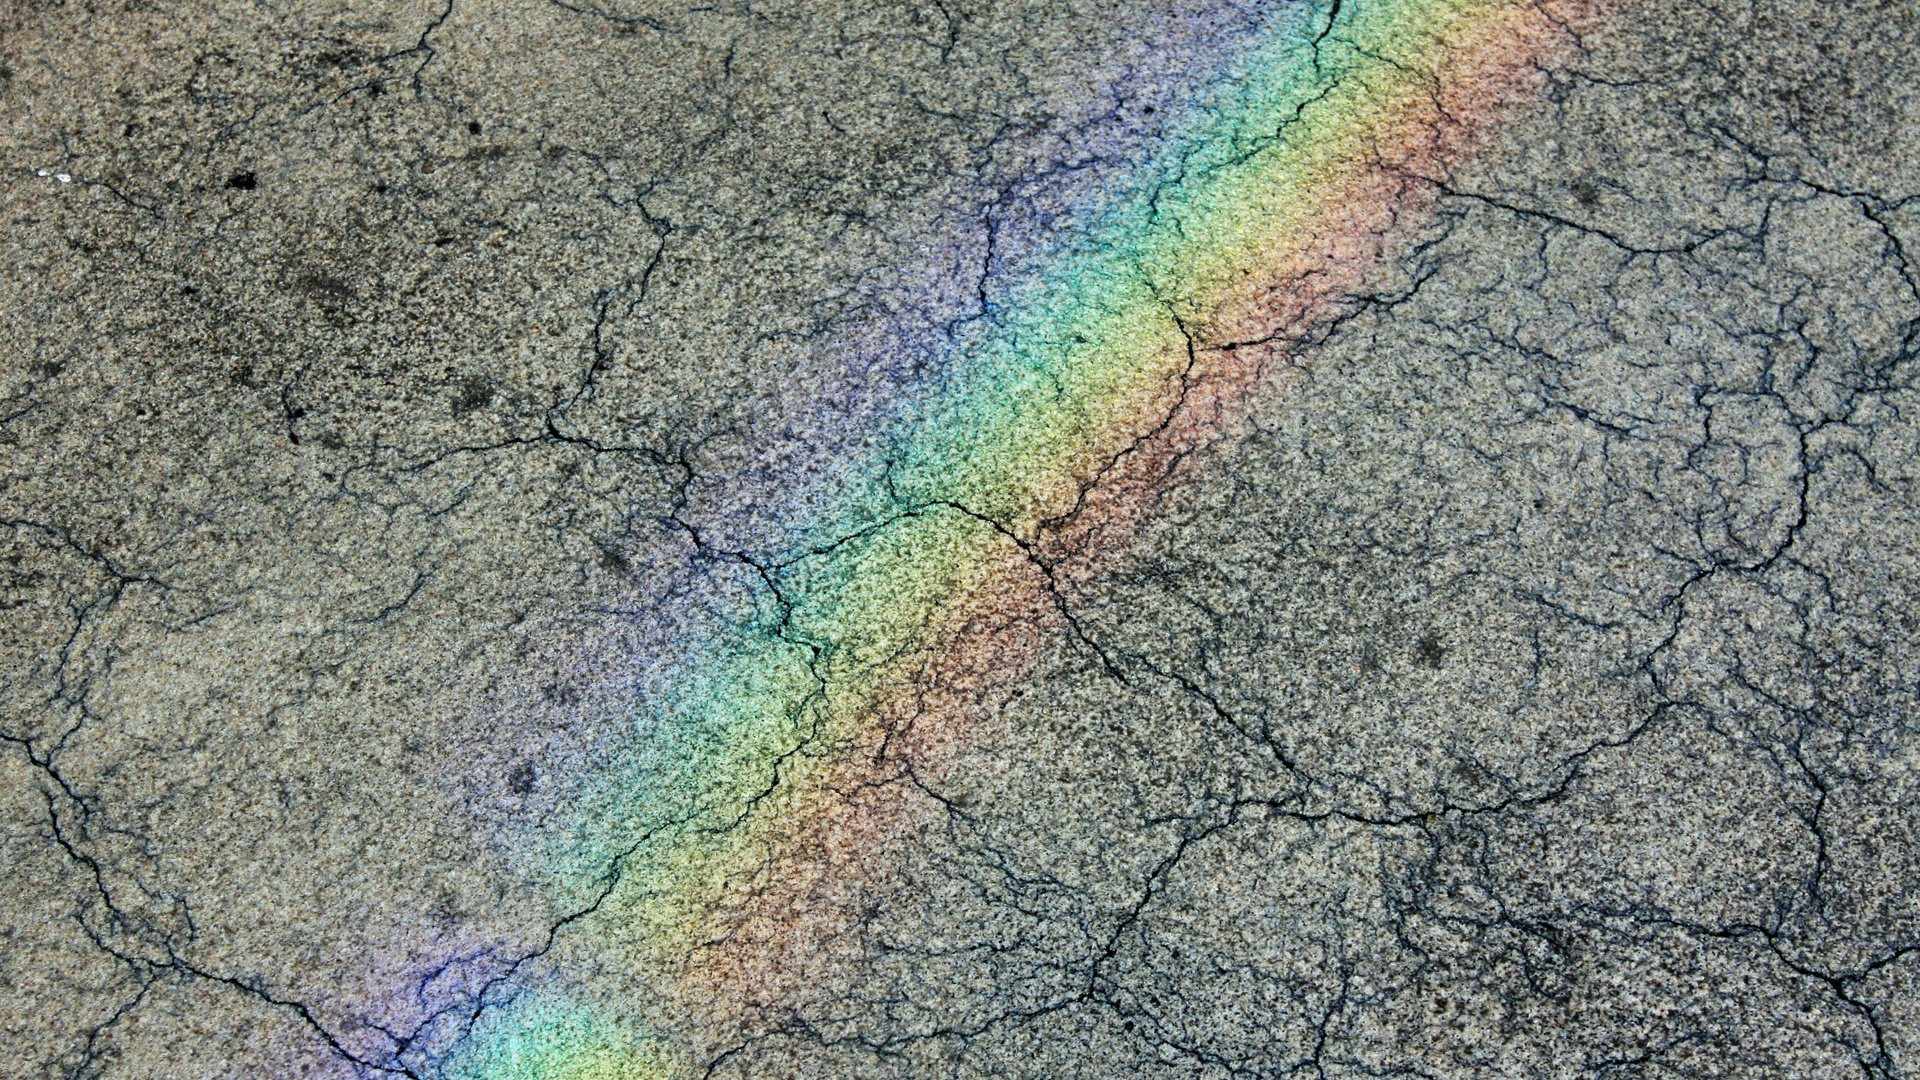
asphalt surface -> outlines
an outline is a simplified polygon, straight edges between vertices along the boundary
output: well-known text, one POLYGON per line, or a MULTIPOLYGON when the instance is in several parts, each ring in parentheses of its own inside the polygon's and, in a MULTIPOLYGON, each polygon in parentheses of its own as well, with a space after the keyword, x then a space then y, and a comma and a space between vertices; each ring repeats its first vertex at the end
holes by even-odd
POLYGON ((1023 182, 1152 154, 1157 128, 1271 12, 1126 4, 606 6, 551 3, 86 5, 21 0, 0 25, 0 1077, 479 1076, 468 1051, 515 996, 550 984, 659 1041, 644 1053, 523 1063, 521 1076, 641 1076, 646 1053, 670 1074, 732 1076, 1899 1077, 1920 1075, 1920 17, 1911 3, 1608 4, 1490 140, 1441 181, 1367 286, 1248 410, 1166 482, 1116 558, 1064 550, 1048 565, 1052 605, 1021 665, 972 701, 968 745, 925 755, 857 880, 817 886, 810 902, 851 913, 831 939, 706 942, 759 976, 660 995, 705 953, 640 959, 643 933, 594 908, 622 818, 593 795, 659 657, 760 587, 739 568, 688 562, 686 524, 713 550, 780 550, 789 494, 832 465, 985 294, 979 269, 1041 258, 1058 234, 1009 228, 989 253, 981 216, 1023 182), (576 860, 524 855, 558 834, 585 837, 576 860))

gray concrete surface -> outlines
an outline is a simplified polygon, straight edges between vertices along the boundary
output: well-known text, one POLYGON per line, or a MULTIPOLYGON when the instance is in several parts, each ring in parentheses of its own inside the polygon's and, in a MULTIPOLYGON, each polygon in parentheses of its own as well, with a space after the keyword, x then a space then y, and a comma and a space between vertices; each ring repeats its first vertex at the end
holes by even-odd
MULTIPOLYGON (((606 6, 549 3, 89 5, 22 0, 0 14, 0 376, 0 1076, 159 1077, 436 1075, 471 1014, 435 1011, 549 940, 595 883, 528 869, 501 837, 566 816, 629 691, 717 590, 653 523, 678 511, 737 548, 778 548, 783 486, 846 450, 792 393, 871 363, 843 412, 874 410, 975 295, 973 279, 915 254, 945 243, 975 266, 981 207, 1096 141, 1117 161, 1152 145, 1152 124, 1116 125, 1115 70, 1144 56, 1184 72, 1248 34, 1260 12, 1134 10, 1135 4, 606 6), (397 1004, 393 990, 431 968, 442 981, 397 1004)), ((887 853, 858 935, 808 963, 777 1011, 688 1016, 674 1035, 718 1076, 1898 1077, 1920 1075, 1920 392, 1920 15, 1911 4, 1645 3, 1609 8, 1604 33, 1553 71, 1540 103, 1454 178, 1382 292, 1313 348, 1305 376, 1169 489, 1130 560, 1059 568, 1085 639, 1059 639, 997 708, 1003 734, 923 778, 947 802, 887 853)), ((619 1004, 622 975, 573 971, 581 994, 619 1004)), ((1142 79, 1136 109, 1192 88, 1142 79)))

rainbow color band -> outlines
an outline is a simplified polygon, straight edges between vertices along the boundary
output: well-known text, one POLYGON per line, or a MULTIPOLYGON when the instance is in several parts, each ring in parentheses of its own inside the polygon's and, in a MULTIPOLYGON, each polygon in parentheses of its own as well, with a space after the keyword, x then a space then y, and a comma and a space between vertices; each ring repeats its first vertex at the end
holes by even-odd
POLYGON ((539 968, 504 988, 444 1063, 447 1074, 489 1080, 578 1080, 679 1075, 704 1052, 685 1032, 749 1029, 806 987, 803 972, 833 955, 830 941, 847 914, 824 895, 867 873, 927 797, 905 781, 909 762, 952 753, 976 736, 964 720, 984 681, 1015 679, 1066 627, 1049 578, 1057 565, 1120 555, 1168 474, 1273 392, 1307 340, 1364 296, 1390 247, 1435 204, 1441 181, 1539 82, 1541 68, 1590 16, 1585 4, 1466 0, 1326 0, 1279 10, 1255 45, 1225 68, 1213 95, 1172 126, 1155 166, 1110 200, 1089 240, 1028 270, 1008 290, 991 321, 847 468, 853 496, 794 530, 811 541, 777 561, 726 555, 758 589, 757 608, 698 642, 652 700, 635 766, 603 778, 597 805, 619 805, 627 848, 569 855, 611 867, 605 894, 539 968), (568 971, 591 964, 596 992, 579 993, 568 971))

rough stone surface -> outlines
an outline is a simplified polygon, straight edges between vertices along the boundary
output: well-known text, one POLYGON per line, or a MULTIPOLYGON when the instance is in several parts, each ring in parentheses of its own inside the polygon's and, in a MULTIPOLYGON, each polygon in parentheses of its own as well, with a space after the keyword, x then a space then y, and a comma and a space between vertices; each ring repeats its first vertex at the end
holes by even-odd
MULTIPOLYGON (((1553 71, 1541 102, 1451 182, 1386 289, 1315 346, 1284 394, 1176 479, 1145 526, 1136 558, 1058 574, 1083 637, 1060 640, 998 710, 997 736, 922 778, 946 808, 898 844, 865 922, 790 1015, 714 1059, 714 1076, 1920 1076, 1920 17, 1912 3, 1644 3, 1610 9, 1604 33, 1553 71)), ((593 883, 536 880, 498 843, 498 830, 558 813, 620 702, 576 658, 661 647, 694 571, 660 520, 674 514, 741 548, 776 547, 782 479, 834 457, 797 392, 864 361, 875 400, 973 303, 984 238, 965 229, 1014 184, 1047 173, 1089 130, 1130 146, 1098 64, 1199 44, 1126 4, 611 6, 566 3, 101 5, 25 0, 0 15, 0 1075, 27 1077, 369 1076, 379 1040, 355 1020, 421 961, 407 946, 456 926, 508 953, 536 951, 593 883), (903 280, 928 237, 953 238, 959 265, 903 280), (652 606, 654 629, 609 630, 604 613, 652 606)), ((1046 242, 1009 228, 999 258, 1046 242)))

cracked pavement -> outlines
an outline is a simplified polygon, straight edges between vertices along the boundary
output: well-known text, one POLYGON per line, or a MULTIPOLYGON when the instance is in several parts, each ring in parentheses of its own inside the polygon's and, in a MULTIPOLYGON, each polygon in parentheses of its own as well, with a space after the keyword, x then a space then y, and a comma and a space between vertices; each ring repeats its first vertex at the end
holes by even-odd
MULTIPOLYGON (((641 1001, 653 968, 599 962, 585 944, 630 934, 605 904, 624 883, 597 854, 639 842, 589 777, 623 770, 634 699, 659 692, 678 644, 783 598, 769 570, 798 540, 790 507, 837 498, 832 469, 955 338, 994 315, 1002 276, 1095 225, 1078 192, 1151 157, 1168 116, 1266 16, 1258 6, 530 3, 91 5, 28 0, 0 14, 0 275, 0 1075, 26 1077, 455 1076, 462 1043, 524 988, 564 976, 590 1001, 641 1001), (588 855, 529 861, 539 844, 588 855)), ((949 752, 902 735, 884 782, 845 796, 896 815, 855 878, 806 850, 784 863, 830 934, 784 936, 742 923, 685 964, 774 956, 751 989, 636 1005, 706 1076, 1912 1077, 1920 1060, 1920 15, 1911 4, 1647 3, 1611 5, 1594 34, 1542 72, 1533 104, 1434 190, 1434 208, 1246 416, 1172 473, 1120 558, 1086 536, 1000 529, 1048 585, 1029 666, 956 692, 973 738, 949 752)))

